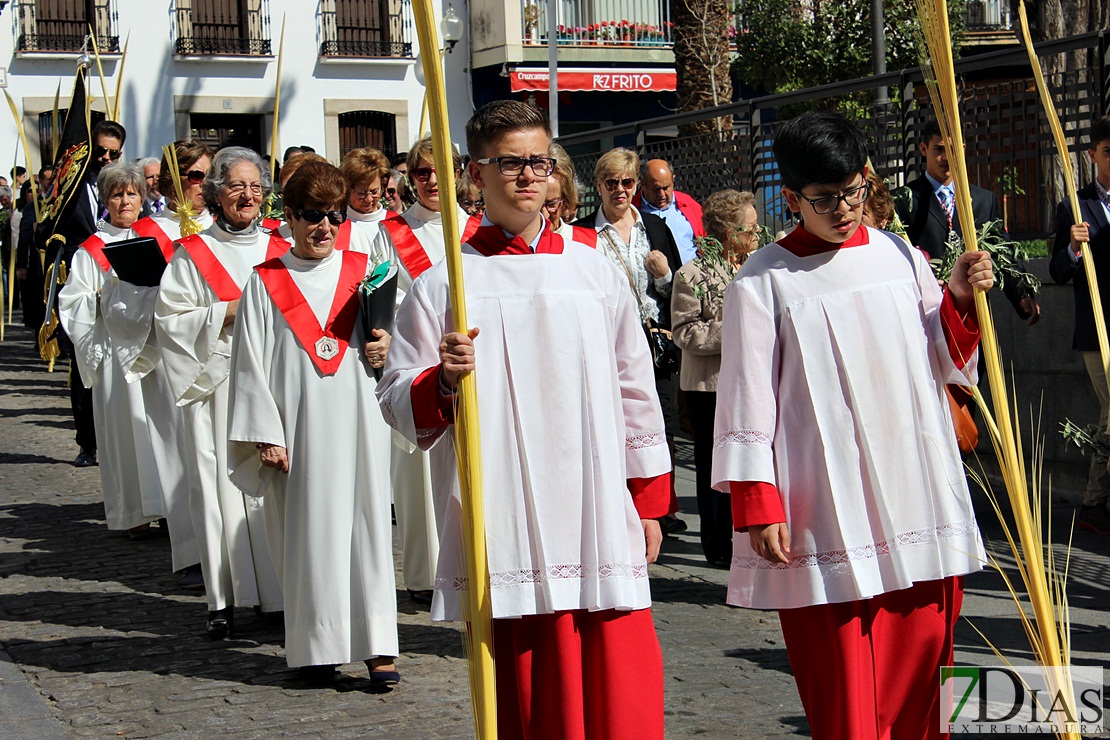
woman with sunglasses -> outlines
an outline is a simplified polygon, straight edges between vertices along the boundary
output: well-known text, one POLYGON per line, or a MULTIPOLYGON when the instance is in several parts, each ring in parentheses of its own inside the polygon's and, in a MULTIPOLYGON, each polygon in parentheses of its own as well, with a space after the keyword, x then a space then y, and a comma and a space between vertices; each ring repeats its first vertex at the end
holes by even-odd
MULTIPOLYGON (((406 442, 400 441, 405 446, 393 448, 391 470, 398 534, 401 542, 403 579, 410 596, 417 604, 430 605, 438 555, 438 535, 430 486, 431 474, 427 455, 406 442)), ((413 281, 424 271, 444 259, 445 252, 438 176, 435 169, 431 137, 425 137, 414 143, 409 152, 407 161, 408 177, 417 194, 417 202, 400 215, 391 214, 383 220, 379 238, 387 243, 378 246, 387 253, 396 253, 400 262, 398 290, 407 295, 413 281)), ((470 216, 456 205, 454 216, 464 242, 480 222, 479 218, 470 216)), ((452 146, 453 167, 457 178, 462 171, 462 158, 452 146)), ((385 360, 385 353, 380 351, 380 359, 385 360)))
POLYGON ((211 168, 201 186, 201 195, 214 224, 201 234, 183 238, 162 279, 155 314, 155 328, 173 399, 184 409, 188 455, 190 459, 190 505, 200 544, 208 611, 206 630, 211 639, 226 639, 234 630, 234 605, 253 606, 262 613, 278 612, 283 608, 280 584, 268 551, 262 501, 245 496, 227 477, 227 406, 232 334, 242 288, 255 265, 289 250, 289 242, 256 226, 259 210, 272 185, 269 168, 254 151, 239 147, 226 147, 214 156, 211 168))
MULTIPOLYGON (((108 245, 136 236, 131 228, 139 216, 146 191, 145 175, 134 165, 109 165, 101 170, 96 180, 101 201, 109 215, 74 254, 68 280, 58 296, 58 316, 75 349, 74 353, 82 382, 92 390, 95 429, 99 445, 98 454, 107 525, 110 530, 128 530, 136 540, 147 536, 150 523, 164 515, 163 495, 157 467, 154 447, 156 434, 149 430, 143 382, 128 382, 136 356, 133 338, 117 331, 121 311, 114 308, 109 281, 119 284, 104 253, 108 245)), ((175 466, 179 478, 185 476, 179 461, 175 466)))
POLYGON ((167 208, 137 221, 134 227, 137 234, 156 239, 169 261, 175 248, 173 243, 182 237, 182 204, 187 205, 192 219, 205 231, 212 225, 212 216, 205 207, 201 186, 211 166, 212 151, 205 143, 180 140, 173 143, 180 177, 178 183, 174 182, 173 171, 167 158, 163 155, 157 180, 157 189, 166 198, 167 208), (177 201, 179 189, 182 202, 177 201))
MULTIPOLYGON (((670 305, 674 276, 682 265, 677 245, 666 223, 658 216, 642 213, 631 203, 637 186, 640 163, 637 153, 626 148, 618 148, 603 154, 594 167, 595 187, 601 197, 602 207, 576 221, 575 225, 588 227, 596 231, 596 248, 624 273, 637 298, 642 322, 653 321, 663 328, 670 330, 670 305)), ((667 436, 673 463, 674 455, 674 435, 677 429, 677 385, 673 376, 656 370, 656 387, 664 414, 667 436)), ((678 511, 677 497, 672 487, 670 512, 660 522, 664 535, 685 530, 688 526, 674 514, 678 511)))
POLYGON ((349 186, 341 171, 327 163, 304 164, 284 189, 284 215, 295 237, 291 251, 257 266, 244 289, 234 333, 229 406, 229 466, 232 477, 251 495, 265 497, 270 542, 284 583, 287 662, 312 683, 334 680, 336 665, 365 660, 372 685, 387 685, 399 681, 394 659, 398 652, 396 601, 391 535, 388 456, 375 454, 389 446, 390 433, 376 401, 374 369, 382 365, 364 352, 356 287, 379 262, 354 244, 347 250, 336 249, 336 240, 346 217, 349 186))

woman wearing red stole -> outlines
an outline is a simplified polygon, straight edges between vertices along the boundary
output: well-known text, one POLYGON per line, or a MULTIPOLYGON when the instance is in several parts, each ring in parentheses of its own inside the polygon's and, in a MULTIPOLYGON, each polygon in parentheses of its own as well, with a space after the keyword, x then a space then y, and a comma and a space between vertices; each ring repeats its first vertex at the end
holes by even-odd
MULTIPOLYGON (((183 203, 188 205, 193 218, 203 231, 212 225, 213 217, 205 206, 202 190, 202 185, 210 169, 213 153, 205 143, 180 140, 174 143, 183 203)), ((134 229, 138 235, 157 239, 168 261, 172 258, 175 249, 174 242, 187 235, 181 232, 182 223, 180 211, 182 203, 178 202, 178 189, 168 159, 163 156, 157 182, 158 191, 163 194, 167 202, 166 208, 136 222, 134 229)))
POLYGON ((347 184, 339 170, 329 164, 309 163, 290 179, 284 191, 284 213, 294 235, 293 249, 258 266, 245 287, 235 328, 229 422, 229 455, 231 475, 249 494, 266 498, 267 531, 284 585, 287 662, 311 682, 332 680, 338 665, 365 660, 373 684, 393 684, 399 680, 394 661, 398 646, 387 462, 374 454, 390 436, 376 402, 374 369, 383 366, 379 354, 367 356, 358 315, 358 284, 377 264, 365 251, 334 249, 340 225, 346 220, 347 184))
POLYGON ((247 498, 228 480, 226 452, 227 404, 232 336, 241 290, 255 265, 288 251, 289 242, 256 226, 261 204, 273 185, 268 167, 254 151, 239 147, 229 147, 219 151, 201 188, 205 203, 215 222, 204 233, 183 238, 162 279, 155 314, 155 326, 174 400, 185 409, 186 451, 192 462, 190 507, 200 543, 208 609, 206 631, 214 639, 226 639, 234 628, 234 604, 259 607, 264 613, 282 610, 281 588, 267 548, 262 502, 247 498))
MULTIPOLYGON (((131 229, 138 217, 147 188, 144 173, 132 165, 111 165, 102 169, 97 180, 100 197, 108 212, 108 220, 99 222, 98 229, 75 253, 68 279, 58 298, 59 320, 73 341, 78 369, 85 384, 93 390, 94 416, 100 446, 99 459, 107 525, 111 530, 130 530, 136 538, 144 535, 150 522, 162 516, 164 510, 153 437, 149 434, 143 384, 131 373, 146 340, 135 341, 134 332, 120 332, 118 320, 123 312, 101 310, 101 293, 109 297, 113 291, 105 288, 110 279, 118 289, 119 284, 103 251, 109 244, 136 236, 131 229)), ((184 477, 178 463, 178 476, 184 477)))

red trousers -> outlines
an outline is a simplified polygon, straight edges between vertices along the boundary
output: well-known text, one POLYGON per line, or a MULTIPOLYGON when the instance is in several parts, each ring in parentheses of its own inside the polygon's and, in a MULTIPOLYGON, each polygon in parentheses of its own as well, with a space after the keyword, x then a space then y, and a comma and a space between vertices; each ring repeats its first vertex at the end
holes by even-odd
POLYGON ((911 740, 941 738, 939 708, 939 666, 953 664, 953 632, 963 599, 962 576, 918 583, 910 588, 857 601, 780 610, 780 621, 792 668, 814 740, 911 740))
POLYGON ((494 654, 496 663, 498 738, 570 740, 654 740, 664 735, 662 655, 649 608, 630 612, 611 610, 592 612, 577 610, 493 621, 494 654))

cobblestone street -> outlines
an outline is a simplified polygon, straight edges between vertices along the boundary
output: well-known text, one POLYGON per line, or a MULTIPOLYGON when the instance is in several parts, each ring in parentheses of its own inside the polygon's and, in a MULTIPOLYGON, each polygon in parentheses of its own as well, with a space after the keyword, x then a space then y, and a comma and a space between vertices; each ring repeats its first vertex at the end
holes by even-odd
MULTIPOLYGON (((387 736, 405 738, 472 736, 467 678, 459 629, 436 623, 399 590, 402 683, 387 692, 372 691, 363 664, 343 666, 344 679, 331 688, 305 688, 285 665, 281 630, 256 618, 250 609, 237 610, 235 639, 212 643, 205 636, 203 596, 179 588, 170 568, 169 542, 163 538, 138 541, 105 528, 97 468, 78 469, 69 464, 76 453, 63 362, 52 375, 34 354, 30 332, 11 325, 0 348, 0 739, 83 737, 235 738, 387 736)), ((724 604, 726 572, 704 567, 697 541, 691 445, 679 444, 679 496, 690 531, 666 541, 660 563, 651 569, 654 615, 665 659, 668 735, 673 737, 754 738, 808 735, 775 614, 730 608, 724 604)), ((1106 666, 1110 653, 1110 538, 1075 532, 1069 580, 1073 651, 1076 664, 1106 666)), ((964 614, 1015 662, 1028 660, 1029 650, 1013 605, 996 573, 968 577, 964 614)), ((957 632, 957 661, 992 664, 997 661, 971 627, 962 621, 957 632)), ((1066 543, 1072 507, 1054 506, 1055 540, 1066 543)), ((1004 562, 995 516, 983 501, 979 517, 1004 562)))

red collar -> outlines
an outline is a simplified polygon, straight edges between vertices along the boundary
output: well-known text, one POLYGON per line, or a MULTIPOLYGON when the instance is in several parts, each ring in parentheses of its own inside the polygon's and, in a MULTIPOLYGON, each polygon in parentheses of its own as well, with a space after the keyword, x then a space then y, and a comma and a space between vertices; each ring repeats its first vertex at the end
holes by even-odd
MULTIPOLYGON (((519 235, 509 238, 499 226, 492 224, 478 227, 467 243, 477 251, 485 256, 516 255, 526 255, 533 254, 531 247, 519 235)), ((541 233, 535 249, 535 254, 562 254, 564 246, 563 239, 552 231, 549 224, 545 222, 544 228, 541 233)))
POLYGON ((867 227, 861 224, 849 239, 842 243, 829 242, 805 230, 801 224, 780 240, 778 244, 798 257, 807 257, 847 248, 866 245, 870 242, 867 227))

